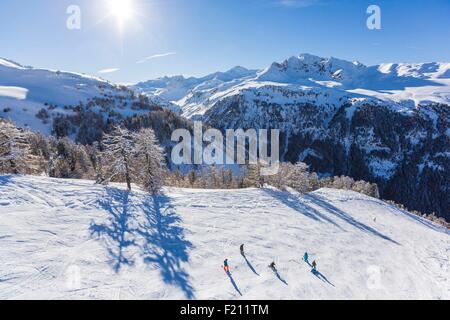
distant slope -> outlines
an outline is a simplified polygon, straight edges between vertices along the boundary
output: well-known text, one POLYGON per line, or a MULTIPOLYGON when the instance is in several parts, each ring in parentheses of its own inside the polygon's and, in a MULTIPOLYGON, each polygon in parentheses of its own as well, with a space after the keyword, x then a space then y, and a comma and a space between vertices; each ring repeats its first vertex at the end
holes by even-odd
MULTIPOLYGON (((91 127, 103 127, 97 123, 117 122, 126 117, 144 115, 151 111, 166 108, 179 113, 179 108, 173 104, 157 97, 144 99, 132 90, 124 86, 116 85, 99 78, 82 74, 26 67, 10 60, 0 59, 0 117, 14 121, 18 126, 26 127, 44 134, 69 135, 75 139, 77 135, 79 127, 83 126, 83 122, 93 121, 85 126, 91 127), (57 121, 64 117, 71 118, 69 122, 55 124, 55 119, 57 121), (92 113, 98 115, 93 118, 92 113)), ((86 142, 83 138, 81 142, 86 142)))
POLYGON ((64 109, 64 106, 74 106, 82 102, 86 103, 90 99, 119 91, 117 87, 101 79, 80 74, 47 70, 43 69, 35 69, 31 67, 24 67, 17 63, 4 59, 0 59, 0 116, 12 120, 22 127, 28 126, 32 129, 39 131, 45 134, 49 134, 52 129, 50 120, 45 124, 35 116, 42 108, 46 109, 50 104, 56 108, 49 110, 50 115, 54 116, 58 114, 71 114, 71 110, 64 109))
POLYGON ((125 193, 122 189, 95 186, 92 182, 50 179, 39 177, 1 176, 0 182, 0 299, 183 299, 187 298, 214 299, 450 299, 450 235, 448 231, 377 200, 352 192, 324 189, 302 197, 270 189, 255 189, 219 191, 205 190, 166 189, 163 197, 152 199, 140 192, 125 193), (312 274, 308 265, 301 260, 305 250, 318 262, 318 277, 312 274), (233 278, 227 277, 220 266, 226 257, 230 263, 233 278), (273 260, 278 265, 279 278, 266 266, 273 260), (247 262, 239 253, 239 245, 246 244, 247 262))
POLYGON ((90 144, 100 139, 103 133, 111 129, 114 124, 123 123, 131 129, 138 130, 143 127, 150 127, 155 129, 158 139, 163 146, 168 148, 173 128, 187 128, 189 122, 177 115, 180 111, 178 106, 156 96, 151 98, 141 95, 128 87, 113 84, 99 78, 73 73, 31 68, 23 66, 10 60, 0 59, 0 118, 12 120, 17 126, 39 132, 45 135, 53 135, 59 138, 66 136, 79 143, 90 144))

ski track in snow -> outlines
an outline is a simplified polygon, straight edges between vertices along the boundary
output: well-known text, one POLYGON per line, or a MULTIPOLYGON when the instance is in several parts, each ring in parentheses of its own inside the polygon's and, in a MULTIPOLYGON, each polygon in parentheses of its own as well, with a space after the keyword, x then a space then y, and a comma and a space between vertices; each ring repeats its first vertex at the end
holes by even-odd
POLYGON ((139 191, 127 194, 119 184, 108 187, 98 186, 89 181, 55 179, 25 176, 0 176, 0 299, 334 299, 450 299, 449 259, 450 249, 450 235, 448 231, 427 221, 399 210, 381 201, 348 191, 325 189, 303 196, 271 189, 215 190, 196 190, 165 188, 163 196, 154 199, 139 191), (309 251, 310 259, 318 262, 318 274, 314 275, 302 258, 304 251, 309 251), (228 278, 221 267, 225 258, 229 259, 232 274, 228 278), (239 247, 244 242, 246 251, 245 259, 239 254, 239 247), (272 260, 276 262, 277 273, 267 268, 272 260))

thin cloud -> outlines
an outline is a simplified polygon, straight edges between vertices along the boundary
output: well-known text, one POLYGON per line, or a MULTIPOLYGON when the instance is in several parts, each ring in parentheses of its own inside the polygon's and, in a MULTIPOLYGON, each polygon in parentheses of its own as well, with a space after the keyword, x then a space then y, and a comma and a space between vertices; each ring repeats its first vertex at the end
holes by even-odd
POLYGON ((99 74, 107 74, 116 72, 120 70, 119 68, 106 68, 108 69, 103 69, 98 71, 99 74))
POLYGON ((156 59, 159 58, 167 57, 169 56, 176 55, 176 53, 174 52, 169 52, 167 53, 157 54, 150 56, 147 57, 137 62, 138 63, 144 63, 150 60, 156 59))

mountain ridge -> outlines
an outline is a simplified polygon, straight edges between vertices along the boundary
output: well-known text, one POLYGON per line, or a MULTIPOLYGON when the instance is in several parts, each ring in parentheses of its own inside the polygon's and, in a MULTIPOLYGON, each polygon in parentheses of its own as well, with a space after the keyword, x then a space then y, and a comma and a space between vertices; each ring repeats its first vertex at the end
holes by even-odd
POLYGON ((302 54, 298 56, 293 56, 280 63, 275 62, 265 69, 257 70, 250 70, 247 74, 234 76, 228 79, 219 79, 214 83, 210 82, 217 73, 198 78, 170 77, 136 84, 132 87, 149 96, 157 95, 169 100, 183 108, 183 115, 189 118, 203 115, 216 100, 217 95, 226 93, 232 87, 237 92, 243 88, 247 89, 253 86, 257 91, 265 82, 275 85, 282 86, 287 84, 299 86, 298 91, 306 91, 301 86, 314 88, 316 92, 330 88, 337 97, 347 94, 351 98, 379 99, 385 102, 410 108, 414 106, 429 103, 450 103, 450 63, 444 62, 418 63, 390 63, 371 66, 366 66, 359 62, 352 62, 336 58, 323 58, 309 54, 302 54), (172 80, 177 84, 172 88, 172 80))
POLYGON ((289 58, 280 63, 274 63, 250 77, 217 82, 212 87, 207 84, 190 89, 185 97, 175 102, 182 110, 182 115, 193 120, 200 120, 217 129, 281 129, 281 160, 293 162, 302 161, 307 163, 313 171, 326 175, 345 175, 379 184, 382 197, 404 204, 409 208, 450 218, 450 183, 445 173, 450 171, 450 90, 449 63, 385 64, 370 66, 334 58, 323 58, 307 54, 289 58))

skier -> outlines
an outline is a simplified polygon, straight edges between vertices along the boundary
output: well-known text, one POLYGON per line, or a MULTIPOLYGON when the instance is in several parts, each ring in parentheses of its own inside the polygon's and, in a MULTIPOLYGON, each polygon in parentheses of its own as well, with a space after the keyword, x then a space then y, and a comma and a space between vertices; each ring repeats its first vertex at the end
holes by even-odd
POLYGON ((240 247, 240 251, 241 255, 245 257, 244 245, 243 243, 240 247))
POLYGON ((230 272, 230 269, 228 263, 228 259, 225 259, 224 262, 224 267, 223 267, 225 272, 228 273, 230 272))
POLYGON ((305 262, 308 262, 309 256, 307 252, 305 252, 303 259, 305 262))
POLYGON ((315 260, 312 262, 312 266, 313 270, 311 271, 315 272, 317 267, 317 264, 315 260))
POLYGON ((273 270, 274 271, 276 271, 276 266, 275 262, 272 262, 269 266, 269 268, 273 270))

